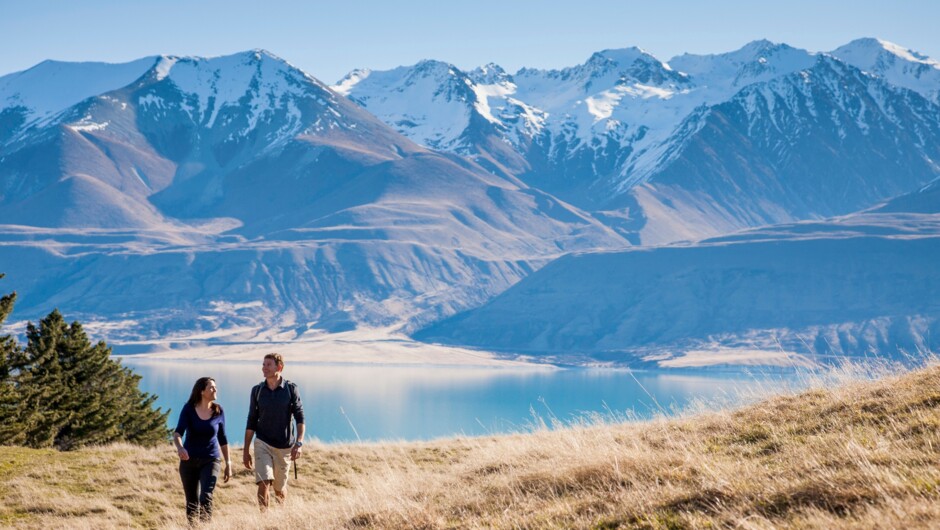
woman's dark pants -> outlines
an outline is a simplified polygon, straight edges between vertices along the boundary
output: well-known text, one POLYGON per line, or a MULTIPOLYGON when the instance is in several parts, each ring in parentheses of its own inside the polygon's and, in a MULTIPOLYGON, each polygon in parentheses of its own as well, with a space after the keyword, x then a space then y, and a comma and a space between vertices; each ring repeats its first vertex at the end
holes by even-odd
POLYGON ((212 498, 214 490, 221 472, 222 460, 215 458, 191 458, 185 461, 180 461, 179 470, 186 499, 186 510, 187 518, 191 524, 200 521, 207 521, 211 518, 212 510, 212 498))

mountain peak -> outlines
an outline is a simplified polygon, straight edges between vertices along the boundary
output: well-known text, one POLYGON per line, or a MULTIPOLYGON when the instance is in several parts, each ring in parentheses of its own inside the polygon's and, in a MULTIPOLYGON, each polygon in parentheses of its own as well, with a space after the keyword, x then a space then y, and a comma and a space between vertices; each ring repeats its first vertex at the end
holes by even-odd
POLYGON ((879 60, 892 60, 901 59, 908 62, 927 65, 940 70, 940 62, 923 54, 883 39, 866 37, 854 40, 845 45, 838 48, 831 53, 835 56, 848 62, 863 64, 873 65, 879 60))
MULTIPOLYGON (((184 95, 184 109, 196 121, 210 127, 214 126, 216 118, 224 107, 241 107, 240 113, 248 118, 248 131, 264 113, 289 107, 296 109, 296 104, 287 101, 314 96, 330 100, 335 96, 327 95, 325 85, 318 80, 270 52, 262 49, 253 49, 232 54, 207 58, 193 56, 181 57, 169 55, 160 56, 147 76, 149 82, 155 85, 147 94, 140 96, 147 101, 155 101, 147 98, 162 98, 159 86, 170 85, 184 95)), ((290 110, 292 116, 297 115, 297 110, 290 110)))
POLYGON ((160 60, 155 55, 124 63, 43 61, 27 70, 10 74, 0 77, 0 110, 11 107, 22 107, 26 109, 26 122, 49 117, 89 97, 127 86, 147 73, 160 60))
POLYGON ((268 64, 293 70, 300 70, 289 62, 266 50, 258 48, 226 55, 213 56, 209 57, 164 55, 159 56, 158 61, 165 68, 169 68, 178 63, 186 63, 207 66, 214 68, 226 68, 235 65, 249 65, 268 64))
POLYGON ((672 67, 691 76, 697 84, 732 93, 746 85, 767 80, 811 67, 815 61, 815 54, 784 44, 763 39, 750 42, 739 49, 726 53, 702 55, 683 54, 668 61, 672 67))
POLYGON ((591 57, 588 62, 596 61, 601 59, 615 63, 624 66, 632 65, 635 61, 640 60, 647 62, 652 61, 661 62, 650 54, 637 47, 631 47, 616 49, 607 49, 594 53, 591 57))
POLYGON ((333 85, 331 87, 334 91, 344 96, 348 96, 355 86, 370 76, 374 72, 370 69, 366 68, 359 68, 351 71, 333 85))
POLYGON ((766 60, 770 57, 787 54, 795 52, 804 55, 808 53, 803 50, 799 50, 784 43, 775 43, 766 39, 760 39, 748 43, 738 50, 722 55, 736 59, 743 62, 750 62, 766 60))
POLYGON ((686 82, 685 76, 673 71, 670 66, 639 47, 628 47, 619 49, 607 49, 594 53, 583 65, 561 71, 563 75, 580 77, 588 75, 588 84, 613 74, 617 83, 624 82, 637 82, 648 85, 660 86, 686 82))
POLYGON ((740 50, 744 50, 763 51, 770 50, 779 46, 789 47, 785 44, 776 43, 767 39, 756 39, 745 44, 740 50))
POLYGON ((497 84, 512 80, 510 75, 506 73, 504 69, 498 65, 492 62, 476 68, 468 73, 469 77, 476 83, 481 84, 497 84))
POLYGON ((426 59, 418 62, 411 69, 412 75, 424 77, 433 76, 452 76, 457 75, 458 69, 452 64, 438 60, 432 59, 426 59))
POLYGON ((652 67, 670 70, 669 66, 647 52, 637 47, 629 47, 618 49, 606 49, 595 53, 585 62, 584 67, 603 73, 613 69, 619 72, 626 72, 632 70, 637 63, 642 64, 644 68, 652 67))
POLYGON ((762 39, 749 42, 737 50, 715 54, 694 54, 686 53, 669 60, 672 65, 705 61, 710 62, 715 60, 739 64, 743 64, 755 62, 767 62, 771 57, 782 56, 791 56, 795 55, 806 56, 811 54, 807 51, 795 48, 784 43, 775 43, 766 39, 762 39))
POLYGON ((262 48, 254 48, 254 49, 244 52, 245 55, 249 55, 255 60, 259 60, 270 59, 283 62, 287 62, 275 54, 269 51, 262 48))
POLYGON ((863 71, 879 76, 892 84, 916 91, 929 100, 940 104, 940 62, 922 54, 884 40, 873 38, 862 38, 853 41, 830 52, 832 56, 863 71))
POLYGON ((195 84, 199 85, 209 83, 214 86, 221 86, 225 84, 243 84, 256 77, 271 80, 284 77, 299 79, 303 78, 321 87, 325 86, 321 82, 280 57, 264 49, 254 49, 227 55, 210 57, 161 55, 152 69, 158 81, 170 76, 178 86, 186 92, 186 86, 195 84))

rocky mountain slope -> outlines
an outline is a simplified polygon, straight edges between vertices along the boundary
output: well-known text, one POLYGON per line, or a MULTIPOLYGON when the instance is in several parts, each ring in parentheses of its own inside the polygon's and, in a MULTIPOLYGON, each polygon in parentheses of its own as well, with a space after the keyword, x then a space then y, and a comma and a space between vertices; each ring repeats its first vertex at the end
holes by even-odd
POLYGON ((627 242, 587 214, 517 180, 488 173, 470 161, 421 148, 307 74, 263 50, 212 59, 159 57, 131 83, 79 101, 48 118, 26 122, 0 149, 0 234, 0 261, 21 294, 18 315, 26 319, 57 306, 70 315, 126 323, 113 328, 113 337, 150 337, 199 332, 296 337, 308 332, 347 330, 359 325, 396 327, 430 320, 482 302, 557 256, 571 250, 625 246, 627 242))
POLYGON ((664 62, 637 48, 599 51, 581 65, 554 71, 523 69, 512 76, 493 64, 467 73, 445 63, 429 61, 387 72, 354 71, 334 87, 418 143, 470 156, 495 172, 510 174, 587 210, 634 241, 649 244, 713 236, 730 230, 851 213, 922 185, 938 175, 940 64, 895 44, 863 38, 829 53, 816 53, 759 40, 732 52, 714 55, 683 55, 664 62))

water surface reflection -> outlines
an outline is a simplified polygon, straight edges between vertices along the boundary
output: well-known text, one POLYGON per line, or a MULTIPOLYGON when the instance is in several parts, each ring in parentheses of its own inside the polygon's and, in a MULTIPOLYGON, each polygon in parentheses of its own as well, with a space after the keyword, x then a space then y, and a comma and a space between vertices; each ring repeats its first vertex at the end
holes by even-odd
MULTIPOLYGON (((283 376, 299 385, 305 407, 308 434, 327 442, 389 439, 419 440, 448 436, 512 432, 531 429, 539 420, 550 423, 553 418, 567 423, 590 413, 636 414, 641 417, 686 406, 693 400, 726 400, 759 387, 781 385, 782 377, 729 374, 680 375, 667 373, 601 369, 479 368, 470 367, 289 364, 283 376)), ((122 356, 122 362, 142 376, 141 388, 159 396, 157 405, 174 410, 169 421, 174 426, 179 409, 188 396, 195 378, 208 375, 216 379, 230 430, 238 440, 243 432, 251 387, 261 381, 260 363, 150 360, 122 356)))

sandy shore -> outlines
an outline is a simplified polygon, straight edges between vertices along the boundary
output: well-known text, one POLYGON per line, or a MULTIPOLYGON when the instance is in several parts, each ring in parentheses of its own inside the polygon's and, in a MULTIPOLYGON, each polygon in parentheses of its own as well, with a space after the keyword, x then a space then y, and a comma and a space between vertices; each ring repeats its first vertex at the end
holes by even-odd
POLYGON ((139 359, 175 360, 249 361, 262 359, 265 353, 278 352, 293 362, 316 363, 351 363, 374 364, 509 367, 542 367, 548 369, 550 365, 538 363, 531 359, 511 358, 488 352, 462 348, 421 343, 399 334, 392 334, 374 330, 359 330, 352 332, 333 334, 287 341, 266 340, 224 341, 199 339, 155 341, 114 344, 114 354, 118 356, 132 356, 139 359))

